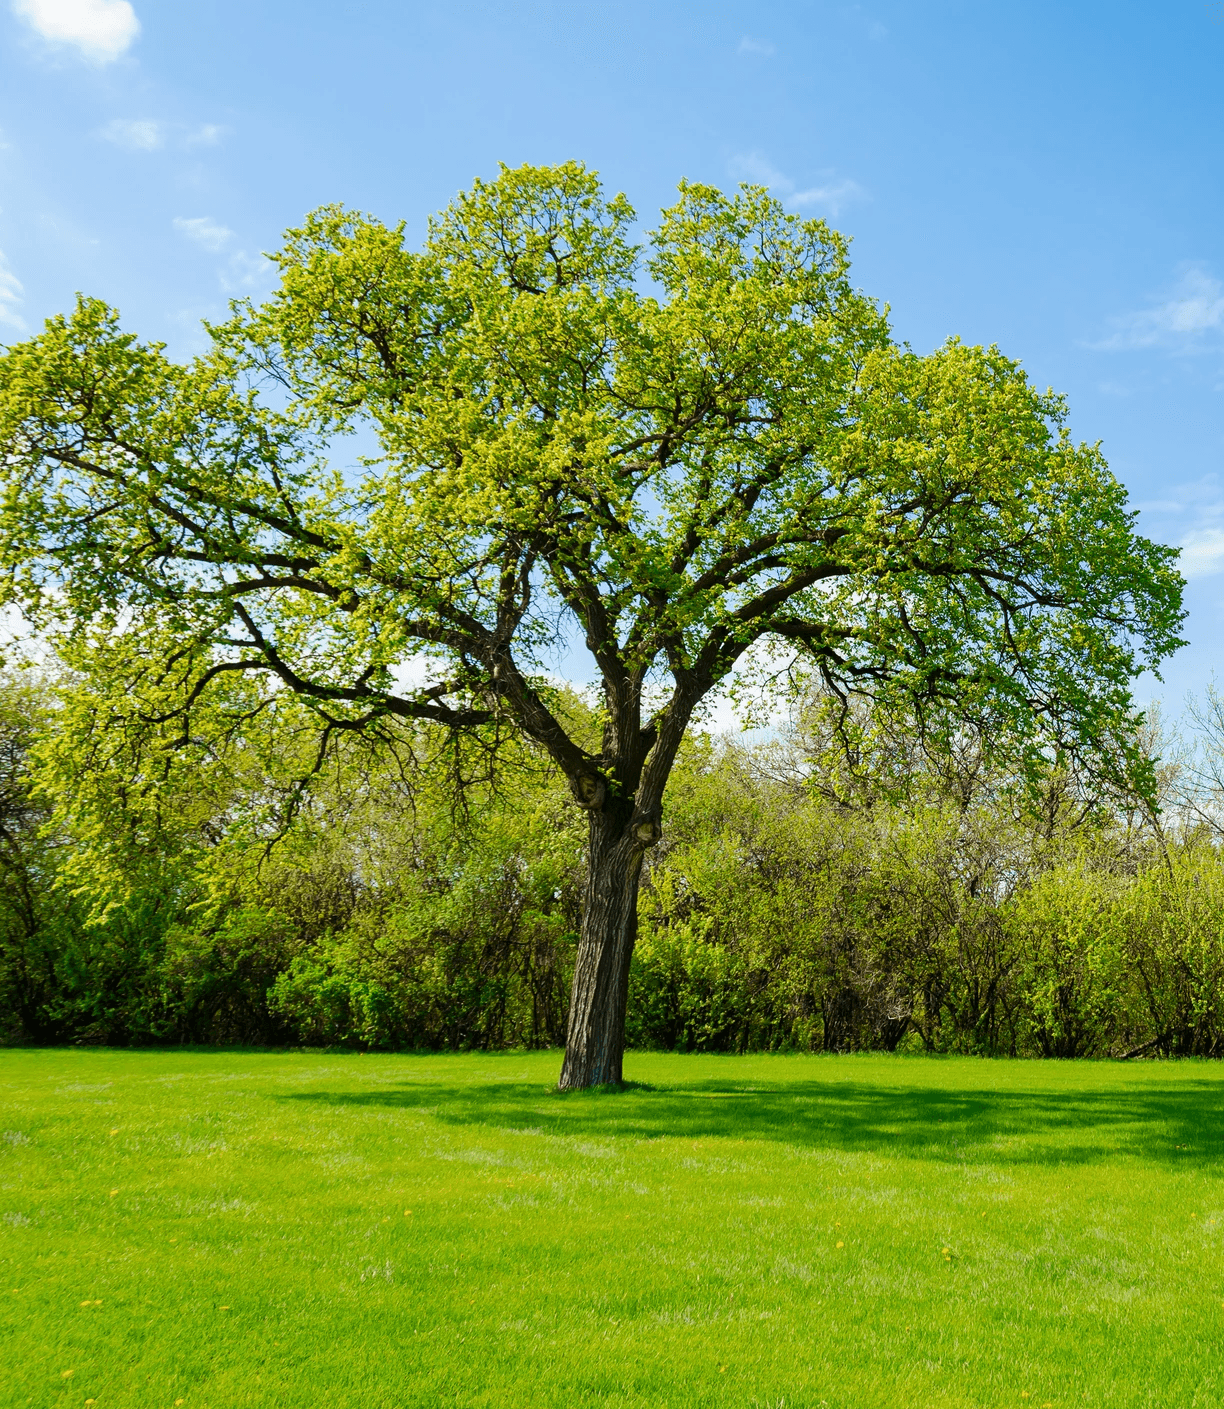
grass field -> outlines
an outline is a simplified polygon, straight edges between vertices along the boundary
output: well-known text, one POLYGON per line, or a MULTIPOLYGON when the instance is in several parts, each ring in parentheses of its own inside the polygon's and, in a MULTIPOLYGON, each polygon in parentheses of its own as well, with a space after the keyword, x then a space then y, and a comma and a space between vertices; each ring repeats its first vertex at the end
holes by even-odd
POLYGON ((1224 1068, 1206 1064, 1054 1064, 876 1057, 692 1057, 631 1053, 623 1092, 554 1093, 559 1055, 387 1056, 188 1052, 0 1052, 0 1405, 152 1409, 461 1406, 889 1406, 1221 1406, 1224 1398, 1224 1068))

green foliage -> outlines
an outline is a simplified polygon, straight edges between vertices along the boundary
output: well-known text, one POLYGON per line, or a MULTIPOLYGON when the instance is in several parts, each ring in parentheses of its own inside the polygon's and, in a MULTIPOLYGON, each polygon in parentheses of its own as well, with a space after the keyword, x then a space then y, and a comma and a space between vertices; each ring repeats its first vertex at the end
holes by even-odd
MULTIPOLYGON (((465 782, 466 813, 456 813, 443 733, 424 726, 381 735, 339 734, 320 760, 302 764, 317 735, 277 730, 261 712, 226 769, 219 751, 178 751, 144 791, 122 785, 133 769, 86 768, 65 736, 99 700, 88 680, 13 674, 0 683, 4 886, 0 893, 0 1028, 6 1041, 286 1043, 379 1049, 532 1047, 562 1043, 586 877, 585 826, 561 776, 530 751, 502 752, 496 777, 465 782), (104 815, 110 886, 99 893, 79 855, 100 853, 92 830, 104 815), (72 798, 93 789, 93 803, 77 811, 72 798)), ((949 756, 867 719, 848 721, 863 747, 854 758, 831 749, 828 714, 814 709, 796 734, 752 747, 697 738, 682 752, 668 795, 669 830, 645 877, 630 983, 628 1034, 633 1045, 691 1051, 894 1050, 1027 1055, 1224 1055, 1224 858, 1200 824, 1156 823, 1062 769, 1049 769, 1039 792, 992 767, 971 743, 949 756)), ((561 700, 575 731, 597 727, 582 701, 561 700)))
POLYGON ((827 800, 832 783, 778 745, 707 753, 681 766, 672 791, 672 836, 655 860, 645 892, 631 979, 630 1034, 638 1044, 711 1051, 885 1049, 919 1044, 927 1050, 1070 1057, 1145 1052, 1216 1055, 1224 1050, 1224 858, 1196 831, 1179 840, 1128 829, 1117 811, 1085 805, 1056 773, 1048 779, 1045 803, 986 774, 950 789, 948 777, 913 766, 908 801, 848 807, 827 800))
POLYGON ((1199 833, 1189 845, 1171 851, 1164 866, 1150 870, 1118 899, 1116 918, 1120 952, 1131 974, 1132 1024, 1138 1040, 1168 1055, 1224 1056, 1224 872, 1218 851, 1199 833))
MULTIPOLYGON (((490 1042, 554 1032, 560 931, 526 884, 500 928, 464 897, 505 904, 504 883, 485 870, 392 903, 394 883, 315 938, 272 924, 264 948, 288 965, 271 1009, 253 996, 270 972, 222 912, 270 909, 250 868, 268 858, 354 737, 382 756, 430 752, 467 806, 483 807, 503 759, 551 763, 590 818, 567 1087, 619 1079, 625 977, 644 855, 663 835, 663 797, 695 712, 742 660, 788 654, 798 687, 824 686, 843 744, 861 721, 907 722, 936 754, 966 739, 1036 789, 1052 760, 1153 802, 1157 781, 1138 738, 1130 682, 1177 649, 1183 613, 1175 550, 1146 540, 1097 447, 1071 441, 1063 399, 1034 387, 1014 359, 953 340, 925 356, 894 343, 881 308, 851 283, 846 238, 748 184, 732 195, 685 181, 641 247, 631 242, 636 212, 579 163, 510 169, 462 194, 434 220, 419 251, 404 248, 403 229, 330 205, 286 233, 278 287, 261 306, 237 301, 201 356, 184 366, 123 330, 116 312, 92 297, 0 356, 0 606, 17 605, 76 677, 38 761, 51 827, 73 841, 58 878, 93 926, 148 902, 177 955, 161 972, 168 1013, 209 1013, 225 1032, 284 1022, 328 1040, 490 1042), (582 640, 599 676, 599 730, 549 678, 560 646, 582 640), (345 465, 342 438, 357 432, 377 452, 345 465)), ((997 972, 945 984, 951 934, 976 954, 991 926, 969 923, 963 898, 918 884, 921 833, 880 823, 889 864, 832 880, 816 820, 812 858, 779 853, 779 883, 767 898, 748 876, 744 914, 712 927, 695 918, 643 947, 670 973, 700 973, 695 992, 658 1029, 683 1042, 898 1043, 908 1030, 992 1049, 1002 1040, 997 972), (916 937, 901 918, 901 897, 919 907, 916 937)))
POLYGON ((1110 1039, 1126 1032, 1124 1007, 1128 978, 1117 903, 1125 887, 1115 878, 1073 858, 1066 865, 1036 878, 1031 888, 1016 899, 1011 920, 1018 939, 1017 988, 1024 994, 1028 1029, 1043 1055, 1070 1058, 1109 1051, 1110 1039))
MULTIPOLYGON (((561 1039, 579 905, 582 850, 575 808, 562 806, 555 774, 503 752, 496 783, 468 781, 462 816, 427 731, 382 738, 376 750, 365 736, 340 736, 317 767, 302 767, 298 735, 245 728, 233 768, 219 767, 217 753, 174 751, 145 787, 128 785, 135 771, 82 761, 64 735, 98 700, 88 684, 62 677, 54 694, 0 681, 0 744, 10 763, 6 864, 13 879, 0 910, 0 1011, 8 1040, 107 1042, 303 1042, 383 1047, 548 1044, 561 1039), (33 791, 35 778, 61 805, 42 807, 33 791), (91 883, 105 854, 105 890, 91 883)), ((124 749, 131 739, 120 730, 100 735, 124 749)), ((574 699, 565 707, 579 721, 583 707, 574 699)))
MULTIPOLYGON (((229 771, 204 749, 197 769, 181 751, 146 791, 116 786, 131 771, 72 772, 80 757, 62 738, 97 696, 73 677, 9 677, 0 689, 0 757, 5 761, 0 942, 0 1031, 7 1042, 233 1042, 408 1049, 555 1045, 563 1040, 586 874, 584 822, 558 771, 503 750, 496 777, 465 785, 466 814, 437 761, 446 736, 423 727, 382 738, 339 734, 316 768, 299 754, 314 735, 251 730, 229 771), (96 891, 80 853, 96 855, 97 802, 78 812, 72 798, 91 789, 105 801, 108 889, 96 891)), ((1037 795, 1018 777, 993 771, 971 745, 948 757, 885 730, 854 760, 830 751, 826 717, 816 710, 796 735, 752 746, 697 739, 683 751, 668 794, 669 829, 645 876, 629 985, 628 1038, 636 1046, 698 1051, 897 1050, 1053 1056, 1224 1055, 1224 858, 1202 827, 1135 821, 1127 800, 1085 790, 1086 780, 1052 768, 1037 795)), ((578 698, 563 702, 575 732, 595 725, 578 698)), ((861 741, 876 727, 853 720, 861 741)))
POLYGON ((85 758, 114 770, 118 781, 71 801, 82 849, 74 865, 114 870, 108 790, 139 791, 151 810, 184 756, 222 791, 252 737, 313 732, 380 731, 393 721, 439 724, 490 750, 514 733, 546 752, 588 806, 604 798, 656 824, 667 778, 694 710, 758 639, 786 646, 834 691, 913 711, 944 741, 965 727, 1036 769, 1051 745, 1150 791, 1134 736, 1130 681, 1174 650, 1182 614, 1174 550, 1144 540, 1097 448, 1069 440, 1063 403, 996 350, 950 343, 923 357, 893 343, 880 308, 851 285, 845 238, 748 185, 732 195, 685 182, 642 248, 629 240, 636 213, 579 164, 509 170, 476 185, 434 220, 421 250, 404 248, 402 227, 327 206, 285 236, 278 288, 263 305, 237 304, 203 356, 183 366, 121 329, 117 313, 91 298, 0 358, 0 561, 4 590, 57 645, 87 693, 60 745, 65 780, 85 758), (598 669, 608 725, 600 741, 574 733, 548 680, 560 625, 587 643, 598 669), (345 469, 340 438, 361 429, 379 453, 345 469), (666 681, 652 713, 642 702, 648 682, 666 681))
POLYGON ((455 834, 417 832, 413 861, 380 896, 372 896, 340 931, 330 932, 279 975, 269 998, 273 1008, 309 1044, 354 1044, 371 1048, 486 1047, 554 1045, 563 1039, 567 995, 578 923, 581 846, 572 815, 560 815, 556 797, 545 794, 529 809, 499 803, 482 822, 455 834))

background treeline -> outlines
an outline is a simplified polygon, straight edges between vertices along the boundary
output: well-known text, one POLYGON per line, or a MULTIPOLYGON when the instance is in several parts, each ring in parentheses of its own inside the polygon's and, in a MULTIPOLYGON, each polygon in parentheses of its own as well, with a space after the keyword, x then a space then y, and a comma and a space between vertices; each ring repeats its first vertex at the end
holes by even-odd
MULTIPOLYGON (((152 772, 80 744, 100 732, 96 715, 32 671, 0 677, 0 1039, 8 1043, 248 1043, 444 1049, 561 1043, 583 884, 585 819, 556 775, 524 755, 494 778, 453 775, 464 764, 426 737, 341 738, 296 771, 285 738, 228 751, 224 767, 190 769, 160 791, 152 772)), ((1159 809, 1100 787, 1055 765, 1029 785, 988 767, 969 742, 960 754, 931 759, 905 731, 858 731, 873 742, 849 763, 812 710, 788 735, 755 745, 696 736, 678 767, 669 797, 664 841, 648 858, 631 980, 628 1036, 634 1045, 703 1050, 922 1048, 927 1050, 1056 1056, 1224 1054, 1224 864, 1216 841, 1223 712, 1209 695, 1194 748, 1156 741, 1159 809)))

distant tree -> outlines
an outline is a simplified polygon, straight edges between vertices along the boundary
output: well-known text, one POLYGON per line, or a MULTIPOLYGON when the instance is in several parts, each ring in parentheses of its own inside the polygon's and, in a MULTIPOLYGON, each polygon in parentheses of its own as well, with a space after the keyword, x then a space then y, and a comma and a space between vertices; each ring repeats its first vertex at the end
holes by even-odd
POLYGON ((48 900, 51 845, 41 834, 48 812, 33 795, 31 749, 49 714, 44 680, 0 671, 0 1037, 6 1037, 14 1017, 29 1032, 44 1038, 52 1034, 37 1021, 38 1002, 46 987, 51 964, 46 941, 48 900))
POLYGON ((755 642, 767 638, 801 654, 831 692, 907 703, 930 730, 971 727, 1030 754, 1045 746, 1133 759, 1130 679, 1177 647, 1181 586, 1172 551, 1141 538, 1098 449, 1069 440, 1060 398, 1038 392, 1000 352, 950 343, 925 357, 893 344, 882 311, 849 284, 846 241, 822 223, 790 215, 760 187, 728 195, 687 182, 644 249, 630 242, 635 212, 580 165, 510 170, 462 195, 433 224, 419 253, 405 247, 403 230, 332 206, 313 214, 275 257, 281 285, 263 306, 237 305, 205 355, 184 366, 120 330, 116 313, 90 298, 0 359, 0 549, 9 594, 112 703, 95 728, 166 731, 177 749, 239 679, 243 711, 275 710, 290 695, 309 706, 323 734, 377 728, 389 719, 432 721, 479 742, 510 729, 548 751, 589 817, 589 875, 560 1085, 577 1088, 621 1079, 627 984, 643 855, 661 836, 664 787, 693 712, 755 642), (576 631, 595 660, 603 696, 601 741, 568 727, 547 678, 556 644, 576 631), (357 430, 376 451, 349 472, 334 458, 336 437, 357 430))

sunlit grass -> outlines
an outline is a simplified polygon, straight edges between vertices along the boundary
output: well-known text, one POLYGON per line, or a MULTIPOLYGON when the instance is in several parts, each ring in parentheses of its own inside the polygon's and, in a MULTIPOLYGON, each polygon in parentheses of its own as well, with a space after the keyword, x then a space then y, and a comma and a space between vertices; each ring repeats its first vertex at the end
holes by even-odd
POLYGON ((694 1057, 630 1054, 626 1091, 557 1095, 558 1053, 450 1057, 8 1051, 0 1054, 0 1404, 47 1406, 293 1406, 576 1405, 877 1406, 1203 1406, 1224 1404, 1224 1070, 1211 1064, 1051 1064, 910 1058, 694 1057))

